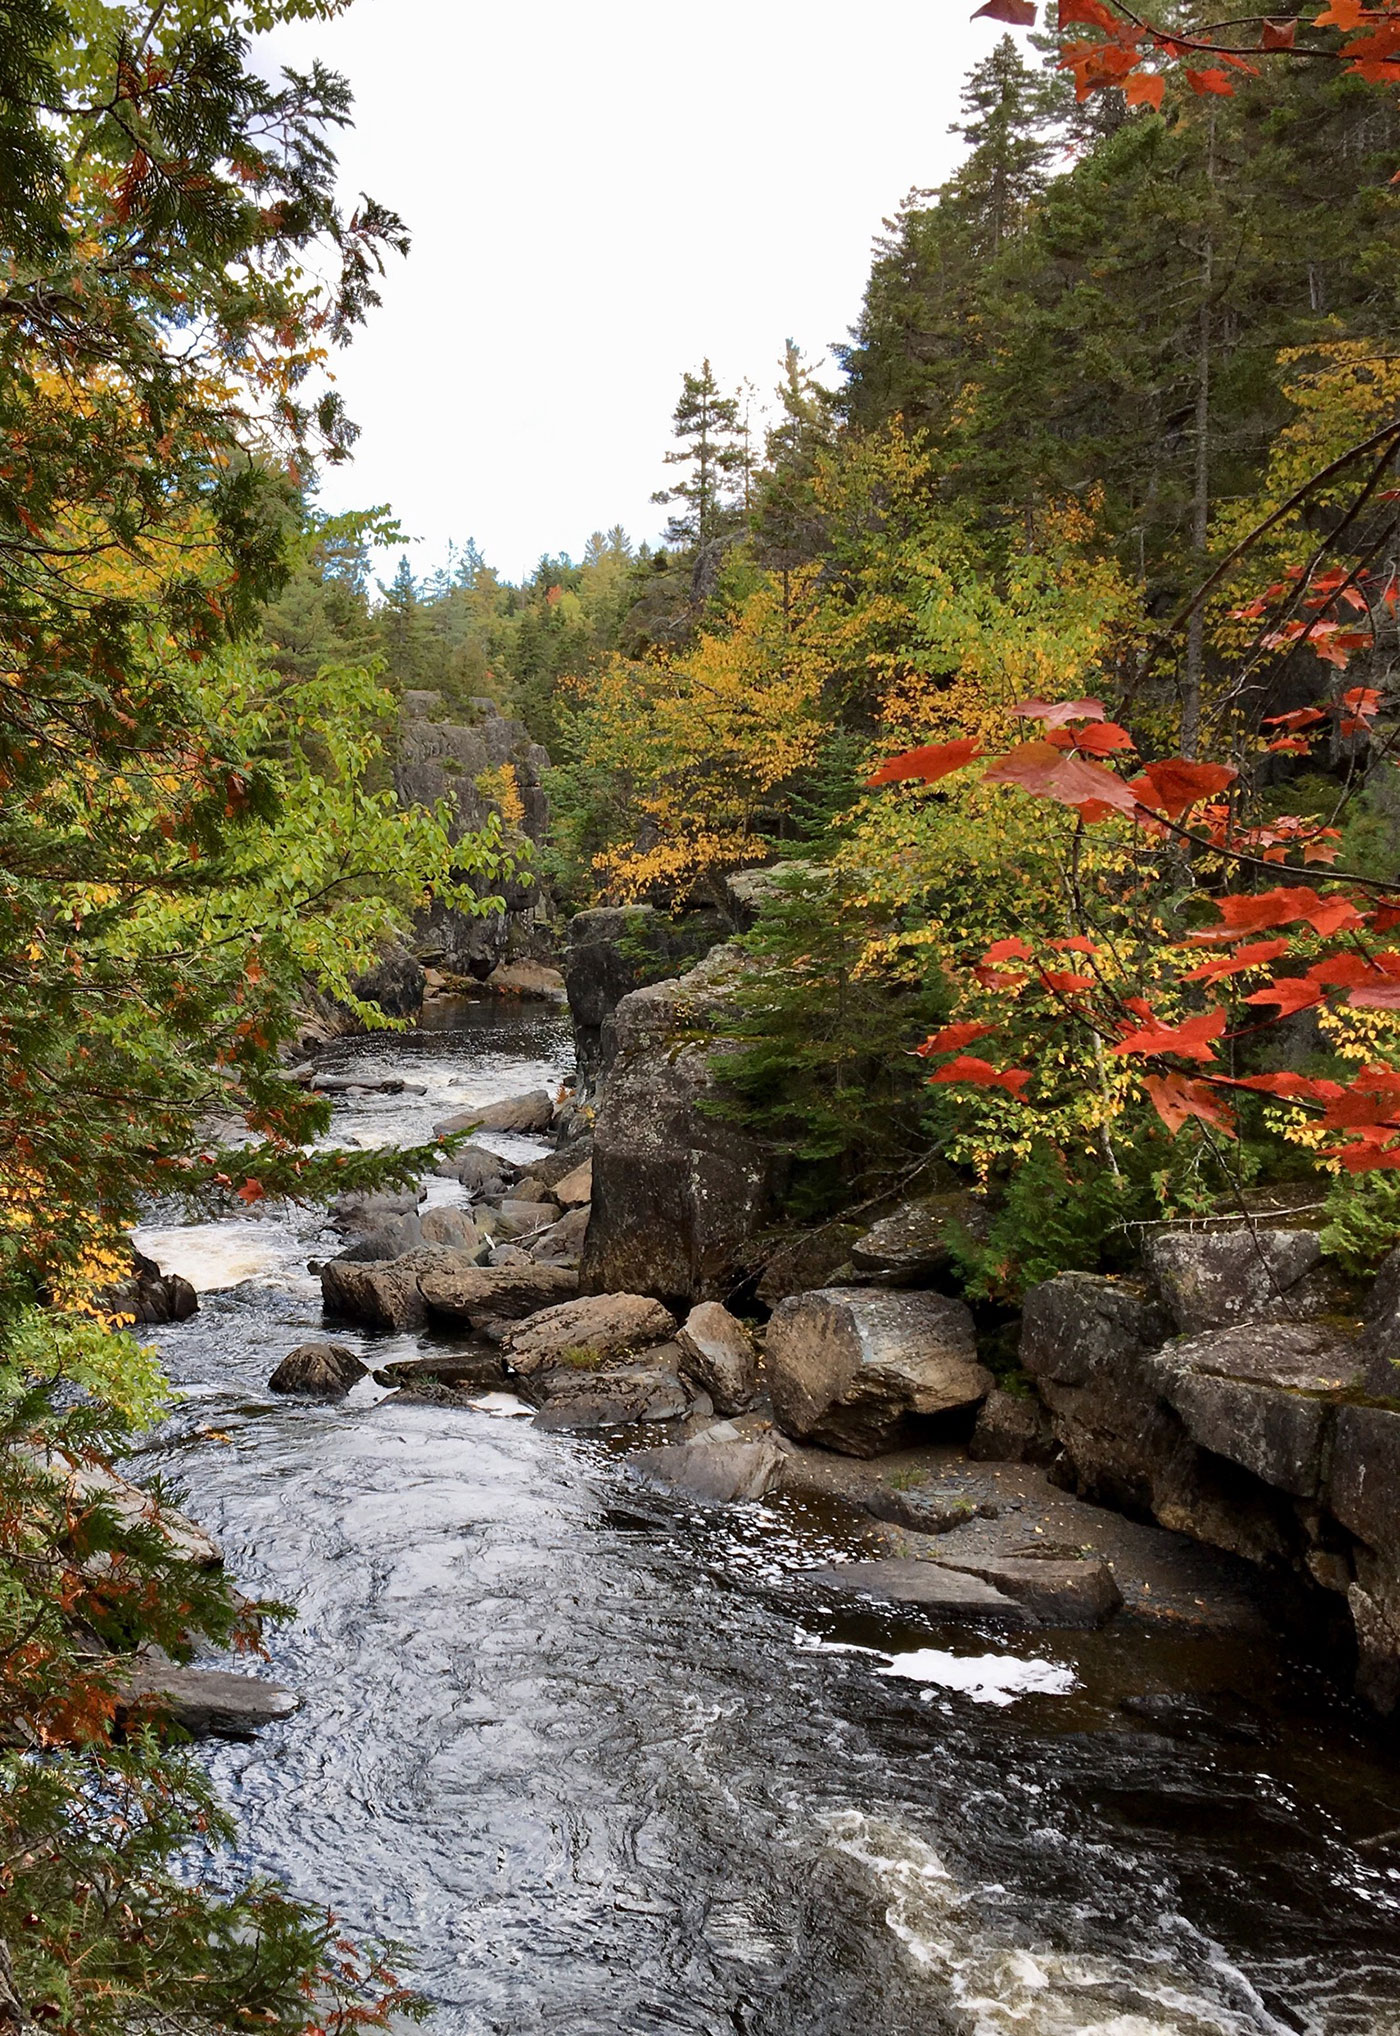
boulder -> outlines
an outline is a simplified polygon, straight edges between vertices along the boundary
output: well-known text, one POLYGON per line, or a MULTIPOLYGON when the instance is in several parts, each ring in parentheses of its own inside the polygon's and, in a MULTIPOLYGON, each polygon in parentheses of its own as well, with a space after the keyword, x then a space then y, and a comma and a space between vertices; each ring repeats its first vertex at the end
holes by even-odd
POLYGON ((375 1382, 391 1389, 412 1391, 427 1386, 439 1386, 461 1394, 502 1388, 505 1381, 504 1365, 500 1357, 491 1353, 478 1351, 394 1362, 373 1372, 375 1382))
POLYGON ((541 1408, 534 1423, 539 1428, 576 1432, 681 1418, 688 1411, 690 1399, 675 1370, 647 1363, 616 1365, 594 1373, 565 1367, 533 1375, 528 1382, 528 1395, 541 1408))
POLYGON ((724 937, 724 928, 716 912, 689 913, 676 918, 645 904, 621 908, 601 907, 576 914, 569 923, 564 961, 564 979, 575 1035, 578 1095, 584 1101, 594 1094, 606 1070, 604 1028, 622 998, 652 980, 671 976, 699 958, 724 937))
POLYGON ((653 1481, 705 1503, 722 1504, 760 1500, 780 1481, 786 1454, 771 1441, 713 1441, 703 1435, 685 1444, 664 1446, 637 1452, 628 1458, 629 1468, 653 1481))
POLYGON ((577 1171, 592 1154, 592 1134, 588 1132, 564 1140, 554 1152, 531 1159, 528 1165, 529 1177, 551 1191, 569 1175, 577 1171))
POLYGON ((849 1562, 805 1573, 805 1580, 820 1588, 859 1595, 891 1603, 916 1605, 928 1610, 936 1617, 951 1621, 987 1621, 1022 1630, 1039 1622, 1013 1597, 975 1575, 928 1560, 887 1558, 849 1562))
POLYGON ((419 1219, 422 1240, 428 1244, 448 1246, 458 1251, 473 1253, 479 1249, 483 1241, 467 1211, 460 1208, 445 1206, 425 1210, 419 1219))
POLYGON ((1375 1397, 1400 1399, 1400 1246, 1386 1257, 1378 1272, 1366 1304, 1362 1341, 1367 1360, 1367 1390, 1375 1397))
POLYGON ((156 1715, 195 1737, 250 1738, 256 1730, 292 1715, 300 1706, 300 1698, 286 1686, 259 1678, 204 1668, 181 1668, 158 1658, 138 1657, 119 1666, 114 1678, 120 1685, 117 1714, 122 1722, 131 1722, 135 1713, 156 1715))
POLYGON ((350 1192, 338 1195, 329 1206, 330 1225, 343 1235, 367 1236, 383 1230, 402 1217, 416 1214, 420 1197, 418 1189, 406 1189, 350 1192))
POLYGON ((716 1412, 726 1415, 741 1412, 751 1402, 757 1389, 757 1357, 753 1340, 745 1326, 718 1302, 702 1302, 691 1310, 678 1334, 685 1370, 710 1397, 716 1412))
POLYGON ((914 1484, 881 1486, 863 1495, 863 1508, 874 1517, 922 1534, 937 1535, 949 1533, 980 1517, 997 1517, 1000 1509, 994 1502, 978 1501, 961 1492, 914 1484))
POLYGON ((554 1198, 565 1210, 589 1204, 592 1198, 592 1162, 590 1156, 554 1184, 554 1198))
POLYGON ((1400 1414, 1389 1408, 1357 1404, 1337 1407, 1327 1490, 1328 1507, 1339 1522, 1392 1565, 1400 1565, 1400 1414))
POLYGON ((525 1239, 550 1226, 559 1219, 561 1212, 553 1202, 519 1201, 512 1198, 499 1203, 496 1213, 498 1218, 497 1235, 507 1239, 525 1239))
POLYGON ((373 967, 355 979, 352 985, 354 995, 363 1001, 376 1004, 386 1016, 406 1019, 416 1017, 421 1009, 426 985, 423 967, 416 958, 403 947, 397 946, 387 950, 373 967))
POLYGON ((590 1209, 586 1206, 572 1210, 545 1229, 531 1236, 529 1240, 529 1254, 539 1262, 565 1264, 578 1267, 590 1217, 590 1209))
POLYGON ((353 1241, 340 1255, 344 1259, 359 1262, 394 1259, 423 1246, 425 1240, 420 1221, 416 1212, 388 1218, 369 1231, 356 1235, 353 1241))
POLYGON ((1151 1238, 1145 1250, 1146 1265, 1178 1329, 1188 1335, 1251 1321, 1296 1319, 1313 1311, 1311 1297, 1300 1285, 1321 1263, 1319 1233, 1310 1229, 1265 1227, 1258 1224, 1219 1232, 1164 1231, 1151 1238))
POLYGON ((986 1199, 959 1188, 907 1201, 851 1242, 849 1259, 858 1273, 891 1285, 914 1285, 950 1265, 949 1233, 959 1228, 976 1237, 985 1234, 987 1227, 986 1199))
POLYGON ((505 1340, 506 1355, 513 1369, 525 1376, 564 1364, 599 1364, 665 1342, 675 1334, 676 1323, 669 1311, 651 1297, 630 1293, 584 1296, 542 1309, 511 1330, 505 1340))
POLYGON ((619 1003, 606 1028, 614 1052, 594 1128, 592 1215, 581 1266, 581 1281, 587 1291, 642 1290, 693 1301, 723 1297, 730 1290, 746 1249, 771 1213, 775 1183, 773 1156, 745 1131, 710 1112, 723 1090, 715 1063, 723 1058, 723 998, 741 963, 730 950, 721 949, 684 977, 633 991, 619 1003))
POLYGON ((1144 1363, 1171 1335, 1172 1325, 1164 1311, 1131 1282, 1083 1273, 1067 1273, 1031 1288, 1025 1296, 1019 1358, 1051 1414, 1055 1431, 1083 1492, 1140 1514, 1153 1512, 1156 1492, 1190 1486, 1196 1453, 1177 1416, 1161 1401, 1160 1382, 1144 1363))
POLYGON ((78 1506, 99 1502, 106 1505, 124 1525, 156 1526, 176 1557, 208 1570, 223 1566, 223 1553, 218 1543, 202 1526, 172 1506, 157 1502, 152 1494, 99 1463, 74 1464, 56 1451, 26 1451, 22 1452, 38 1467, 61 1482, 71 1500, 78 1506))
POLYGON ((871 1456, 894 1446, 907 1419, 973 1406, 992 1389, 993 1378, 977 1361, 972 1318, 964 1303, 936 1294, 829 1288, 785 1299, 774 1312, 766 1339, 766 1375, 778 1424, 786 1433, 858 1456, 871 1456))
POLYGON ((343 1395, 361 1378, 367 1375, 367 1368, 354 1353, 345 1346, 322 1342, 308 1342, 297 1347, 281 1361, 268 1380, 269 1390, 280 1393, 304 1393, 327 1397, 343 1395))
POLYGON ((1300 1499, 1314 1499, 1321 1491, 1325 1445, 1331 1426, 1333 1397, 1359 1388, 1365 1364, 1355 1344, 1318 1325, 1281 1323, 1217 1329, 1168 1346, 1150 1362, 1164 1400, 1179 1415, 1193 1443, 1236 1464, 1275 1489, 1300 1499))
POLYGON ((859 1225, 832 1223, 760 1241, 755 1257, 760 1274, 756 1291, 759 1301, 770 1309, 788 1297, 821 1287, 851 1284, 856 1274, 850 1254, 855 1241, 862 1233, 859 1225))
POLYGON ((459 1256, 443 1246, 421 1246, 391 1260, 358 1261, 342 1256, 324 1263, 320 1275, 323 1305, 329 1313, 341 1315, 376 1329, 403 1330, 423 1327, 427 1312, 419 1284, 420 1274, 439 1268, 449 1271, 467 1267, 459 1256))
POLYGON ((187 1279, 177 1274, 164 1274, 153 1260, 133 1248, 131 1253, 132 1269, 130 1277, 109 1291, 107 1299, 113 1312, 131 1316, 136 1323, 155 1324, 186 1320, 198 1310, 198 1299, 195 1289, 187 1279))
POLYGON ((543 1088, 519 1095, 500 1100, 482 1107, 476 1114, 475 1120, 479 1128, 488 1131, 530 1135, 549 1129, 553 1114, 553 1100, 543 1088))
POLYGON ((510 1162, 503 1159, 485 1147, 470 1143, 454 1156, 445 1158, 438 1163, 435 1171, 439 1177, 457 1180, 473 1198, 480 1197, 490 1199, 499 1194, 515 1179, 519 1170, 510 1162))
POLYGON ((549 1202, 558 1200, 547 1184, 536 1176, 533 1170, 514 1184, 510 1198, 514 1202, 549 1202))
POLYGON ((1038 1399, 1026 1392, 1014 1394, 999 1389, 991 1392, 979 1411, 967 1451, 974 1461, 1046 1464, 1053 1460, 1057 1447, 1049 1415, 1038 1399))
POLYGON ((1059 1559, 1037 1556, 939 1554, 939 1565, 978 1577, 1021 1605, 1043 1627, 1095 1629, 1104 1624, 1121 1606, 1124 1600, 1108 1564, 1100 1559, 1059 1559))
POLYGON ((423 1271, 419 1293, 428 1313, 436 1318, 466 1323, 475 1330, 484 1322, 514 1320, 532 1315, 577 1294, 577 1275, 567 1269, 528 1262, 505 1266, 478 1266, 440 1261, 423 1271))

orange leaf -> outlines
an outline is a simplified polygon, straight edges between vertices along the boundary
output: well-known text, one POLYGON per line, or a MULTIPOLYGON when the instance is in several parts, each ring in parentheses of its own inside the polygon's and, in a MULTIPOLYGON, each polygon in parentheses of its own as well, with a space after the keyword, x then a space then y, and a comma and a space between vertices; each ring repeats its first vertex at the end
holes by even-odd
POLYGON ((1032 960, 1032 950, 1018 937, 1012 937, 995 943, 982 955, 981 960, 984 965, 997 964, 1009 960, 1032 960))
POLYGON ((1335 27, 1345 32, 1353 32, 1362 25, 1364 9, 1362 0, 1329 0, 1329 5, 1313 19, 1313 25, 1320 27, 1335 27))
POLYGON ((1225 1107, 1208 1084, 1172 1072, 1162 1076, 1147 1075, 1143 1078, 1145 1087, 1160 1119, 1174 1135, 1189 1118, 1214 1124, 1228 1135, 1234 1136, 1233 1123, 1225 1107))
POLYGON ((1061 32, 1071 25, 1080 23, 1097 27, 1110 34, 1118 34, 1123 26, 1121 19, 1099 0, 1059 0, 1058 13, 1058 25, 1061 32))
POLYGON ((977 9, 971 19, 987 18, 1022 27, 1034 27, 1036 22, 1036 7, 1032 0, 986 0, 986 4, 977 9))
POLYGON ((1137 811, 1137 800, 1120 778, 1099 766, 1062 753, 1048 742, 1032 742, 1021 745, 994 763, 984 775, 984 782, 1013 785, 1036 796, 1046 797, 1069 806, 1078 806, 1089 800, 1133 816, 1137 811))
POLYGON ((1324 937, 1361 924, 1364 916, 1346 899, 1338 895, 1324 899, 1307 886, 1293 886, 1254 895, 1236 893, 1216 901, 1222 925, 1192 938, 1196 941, 1207 942, 1229 940, 1268 929, 1305 922, 1324 937))
POLYGON ((977 738, 961 738, 945 744, 924 746, 901 754, 885 762, 864 782, 871 788, 891 782, 916 779, 933 782, 965 766, 983 753, 977 738))
POLYGON ((1186 70, 1186 79, 1192 91, 1201 96, 1212 94, 1223 96, 1233 96, 1234 86, 1226 72, 1217 68, 1202 70, 1186 70))
POLYGON ((238 1198, 249 1205, 265 1197, 265 1190, 260 1182, 249 1177, 237 1191, 238 1198))
POLYGON ((997 1070, 988 1063, 976 1057, 961 1055, 930 1076, 930 1082, 936 1084, 956 1083, 984 1087, 998 1087, 1019 1098, 1030 1077, 1030 1070, 997 1070))
POLYGON ((1297 25, 1295 20, 1272 20, 1265 18, 1262 23, 1261 42, 1264 49, 1277 50, 1288 49, 1294 46, 1297 25))
POLYGON ((1155 1019, 1140 1030, 1130 1031, 1110 1050, 1117 1055, 1170 1053, 1202 1061, 1212 1060, 1215 1056, 1210 1042, 1220 1037, 1226 1028, 1227 1019, 1224 1009, 1217 1008, 1188 1019, 1174 1027, 1165 1025, 1155 1019))
POLYGON ((1181 759, 1164 759, 1149 765, 1131 787, 1143 805, 1164 812, 1171 818, 1177 818, 1195 803, 1224 791, 1238 776, 1236 768, 1226 765, 1194 763, 1181 759))
POLYGON ((1164 95, 1165 81, 1160 74, 1137 71, 1125 80, 1123 88, 1128 105, 1147 105, 1156 110, 1160 110, 1164 95))
POLYGON ((987 1036, 995 1031, 995 1027, 976 1021, 967 1021, 948 1025, 924 1041, 915 1051, 922 1057, 945 1052, 959 1052, 978 1038, 987 1036))
POLYGON ((1305 977, 1279 979, 1249 994, 1244 1001, 1250 1004, 1278 1006, 1280 1017, 1288 1016, 1322 1002, 1325 994, 1324 987, 1305 977))
POLYGON ((1286 937, 1235 950, 1233 957, 1218 957, 1184 973, 1181 980, 1211 983, 1276 959, 1290 949, 1291 941, 1286 937))
POLYGON ((1074 972, 1052 972, 1042 971, 1040 980, 1044 986, 1056 994, 1069 995, 1093 988, 1096 980, 1093 976, 1074 972))

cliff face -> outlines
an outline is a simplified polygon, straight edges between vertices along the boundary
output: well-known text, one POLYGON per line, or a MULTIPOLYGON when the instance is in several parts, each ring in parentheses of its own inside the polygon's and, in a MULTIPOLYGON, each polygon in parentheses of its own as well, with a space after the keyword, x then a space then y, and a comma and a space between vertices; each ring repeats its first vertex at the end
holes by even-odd
MULTIPOLYGON (((548 807, 542 780, 550 761, 547 750, 532 741, 523 723, 502 715, 493 700, 473 700, 481 718, 468 724, 446 720, 443 699, 437 692, 415 691, 405 693, 394 776, 399 801, 432 805, 446 798, 454 811, 453 834, 455 839, 482 826, 495 806, 489 780, 510 765, 523 810, 518 829, 532 844, 543 844, 548 824, 548 807)), ((502 886, 480 886, 483 896, 491 889, 504 898, 505 910, 475 917, 435 904, 417 922, 415 945, 421 955, 438 961, 449 971, 485 977, 506 953, 508 943, 528 946, 530 929, 546 916, 546 900, 537 874, 524 870, 502 886)))

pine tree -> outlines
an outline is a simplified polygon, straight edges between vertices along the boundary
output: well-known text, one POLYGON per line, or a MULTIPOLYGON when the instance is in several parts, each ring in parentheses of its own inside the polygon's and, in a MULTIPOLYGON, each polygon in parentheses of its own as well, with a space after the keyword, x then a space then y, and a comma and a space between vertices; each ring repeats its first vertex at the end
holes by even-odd
POLYGON ((678 446, 664 455, 666 465, 688 469, 684 478, 651 498, 660 505, 681 504, 680 510, 667 521, 666 541, 703 556, 709 547, 733 530, 737 521, 732 480, 743 471, 745 455, 738 397, 721 395, 708 357, 698 374, 684 373, 681 396, 673 414, 673 430, 678 446))
POLYGON ((1018 229, 1044 182, 1055 147, 1050 133, 1057 123, 1064 92, 1063 74, 1047 74, 1028 68, 1011 36, 1003 36, 991 55, 970 71, 961 95, 962 119, 950 128, 968 143, 971 153, 954 177, 945 199, 967 224, 972 254, 995 256, 1018 229))

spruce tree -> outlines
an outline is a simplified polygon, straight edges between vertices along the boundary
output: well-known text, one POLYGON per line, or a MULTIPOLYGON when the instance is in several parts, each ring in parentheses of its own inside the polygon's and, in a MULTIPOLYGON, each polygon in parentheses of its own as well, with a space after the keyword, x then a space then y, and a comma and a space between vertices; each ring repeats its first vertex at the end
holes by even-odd
POLYGON ((744 468, 743 428, 737 395, 722 395, 707 357, 699 373, 684 373, 681 395, 673 415, 673 432, 678 445, 663 456, 667 465, 686 469, 683 479, 652 496, 654 503, 681 505, 666 526, 667 543, 701 554, 735 528, 734 479, 744 468))

